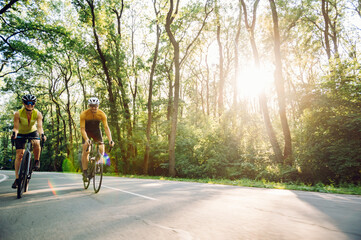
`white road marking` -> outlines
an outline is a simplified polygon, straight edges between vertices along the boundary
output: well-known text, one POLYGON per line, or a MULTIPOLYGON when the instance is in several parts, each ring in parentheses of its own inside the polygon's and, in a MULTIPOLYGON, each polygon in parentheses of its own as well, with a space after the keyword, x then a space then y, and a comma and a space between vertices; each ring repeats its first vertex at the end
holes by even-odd
POLYGON ((0 182, 2 182, 9 178, 7 175, 1 174, 0 175, 1 176, 2 176, 0 180, 0 182))
POLYGON ((158 200, 154 198, 153 198, 143 195, 135 193, 134 193, 127 191, 126 191, 119 189, 107 186, 102 185, 102 187, 103 187, 117 191, 126 193, 140 197, 151 200, 158 200))

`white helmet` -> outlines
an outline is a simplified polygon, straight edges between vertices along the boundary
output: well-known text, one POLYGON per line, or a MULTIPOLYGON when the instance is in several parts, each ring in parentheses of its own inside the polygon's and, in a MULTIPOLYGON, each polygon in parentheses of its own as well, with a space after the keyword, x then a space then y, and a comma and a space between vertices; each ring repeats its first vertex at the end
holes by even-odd
POLYGON ((100 103, 99 99, 95 97, 91 97, 88 101, 89 106, 90 104, 99 105, 100 103))

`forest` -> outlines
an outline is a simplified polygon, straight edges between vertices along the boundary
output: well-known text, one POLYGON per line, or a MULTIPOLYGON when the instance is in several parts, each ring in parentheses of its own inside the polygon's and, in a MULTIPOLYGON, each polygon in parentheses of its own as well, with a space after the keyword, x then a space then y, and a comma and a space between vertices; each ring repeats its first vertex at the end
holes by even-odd
POLYGON ((106 113, 115 146, 111 152, 105 153, 108 160, 104 170, 109 173, 189 178, 242 179, 264 179, 268 181, 337 184, 361 184, 361 176, 361 4, 359 0, 132 0, 0 0, 0 7, 0 119, 0 169, 14 169, 14 152, 10 142, 14 113, 22 107, 21 97, 29 93, 38 97, 36 107, 43 115, 43 126, 47 138, 41 156, 41 171, 81 172, 80 164, 82 137, 80 133, 79 113, 88 108, 87 101, 90 97, 99 97, 101 110, 106 113))

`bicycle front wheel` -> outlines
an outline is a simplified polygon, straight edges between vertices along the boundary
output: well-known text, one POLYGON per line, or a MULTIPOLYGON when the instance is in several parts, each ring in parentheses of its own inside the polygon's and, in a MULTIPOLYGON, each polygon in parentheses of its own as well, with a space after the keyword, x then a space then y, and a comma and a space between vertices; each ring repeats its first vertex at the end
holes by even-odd
POLYGON ((103 174, 103 163, 100 158, 96 161, 94 161, 94 171, 93 184, 95 193, 99 192, 101 186, 103 174))
POLYGON ((17 193, 17 197, 18 199, 22 197, 22 194, 26 191, 27 185, 27 168, 29 156, 29 152, 26 151, 23 156, 22 161, 20 165, 19 175, 17 193))

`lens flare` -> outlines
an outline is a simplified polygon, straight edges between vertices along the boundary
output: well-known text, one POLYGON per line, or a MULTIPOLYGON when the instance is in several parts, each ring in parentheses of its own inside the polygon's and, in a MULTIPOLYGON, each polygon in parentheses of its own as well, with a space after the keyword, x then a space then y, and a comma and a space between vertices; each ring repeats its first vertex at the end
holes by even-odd
POLYGON ((56 192, 50 181, 51 180, 48 180, 48 184, 54 196, 56 196, 56 192))
POLYGON ((108 166, 112 165, 111 164, 109 155, 106 153, 104 153, 103 159, 103 163, 107 165, 108 166))

